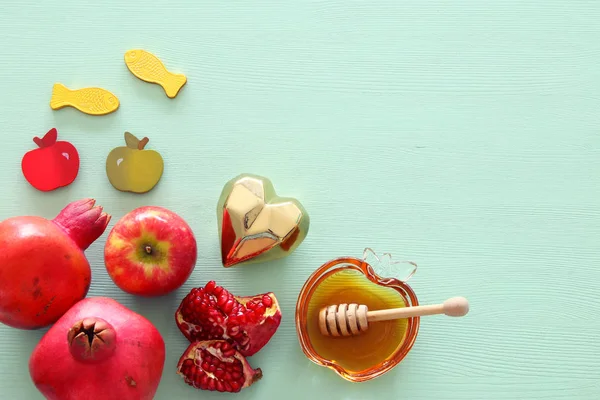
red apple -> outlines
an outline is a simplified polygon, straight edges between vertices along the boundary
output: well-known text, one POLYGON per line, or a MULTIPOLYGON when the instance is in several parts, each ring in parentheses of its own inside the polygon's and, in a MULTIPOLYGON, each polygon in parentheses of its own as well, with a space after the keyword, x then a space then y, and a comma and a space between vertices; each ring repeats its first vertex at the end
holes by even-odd
POLYGON ((36 137, 32 140, 40 147, 26 153, 22 160, 22 171, 26 179, 32 186, 41 191, 50 191, 68 185, 73 182, 78 173, 80 160, 77 150, 71 143, 64 141, 57 141, 57 130, 54 128, 47 132, 42 139, 36 137))
POLYGON ((171 292, 182 286, 192 273, 197 259, 197 247, 194 235, 188 224, 179 216, 175 213, 162 207, 150 206, 144 206, 136 209, 127 214, 117 222, 108 236, 105 248, 105 265, 109 275, 115 284, 124 291, 131 294, 143 296, 160 296, 171 292))

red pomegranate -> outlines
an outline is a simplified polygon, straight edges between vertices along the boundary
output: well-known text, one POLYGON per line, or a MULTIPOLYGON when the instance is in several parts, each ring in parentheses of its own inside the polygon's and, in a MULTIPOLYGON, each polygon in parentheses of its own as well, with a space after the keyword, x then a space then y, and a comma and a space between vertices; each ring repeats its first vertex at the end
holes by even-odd
POLYGON ((103 212, 102 207, 96 206, 94 199, 83 199, 69 204, 52 220, 34 216, 23 216, 10 218, 0 222, 0 298, 0 322, 12 327, 22 329, 38 329, 52 324, 76 303, 87 295, 91 279, 91 268, 83 252, 105 231, 111 216, 103 212))
POLYGON ((262 377, 261 368, 253 369, 241 353, 236 350, 229 342, 222 340, 210 340, 191 343, 180 359, 177 368, 177 372, 188 385, 204 390, 224 392, 238 392, 251 385, 262 377))
POLYGON ((29 372, 34 385, 48 400, 152 400, 160 382, 165 362, 165 343, 160 333, 150 321, 112 299, 103 297, 85 298, 77 303, 54 324, 42 338, 32 353, 29 362, 29 372))
POLYGON ((209 281, 206 286, 192 289, 180 304, 175 316, 177 325, 189 342, 216 339, 226 339, 244 356, 251 356, 264 347, 275 333, 281 323, 281 312, 276 296, 272 292, 245 297, 234 296, 222 287, 216 285, 215 281, 209 281))

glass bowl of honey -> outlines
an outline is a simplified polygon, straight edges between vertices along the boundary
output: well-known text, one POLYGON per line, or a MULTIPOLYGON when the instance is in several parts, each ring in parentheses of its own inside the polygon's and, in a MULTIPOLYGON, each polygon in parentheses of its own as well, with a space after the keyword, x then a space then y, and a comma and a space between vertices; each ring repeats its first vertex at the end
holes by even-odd
POLYGON ((358 304, 365 305, 371 310, 418 306, 418 300, 416 294, 406 282, 416 271, 416 264, 409 261, 394 262, 387 253, 380 257, 367 247, 362 259, 351 257, 337 258, 322 265, 307 279, 298 297, 295 320, 298 337, 302 349, 307 358, 318 365, 331 369, 344 379, 354 382, 364 382, 375 378, 389 371, 401 362, 410 351, 417 337, 420 321, 420 317, 414 317, 374 323, 364 332, 346 337, 323 335, 319 328, 319 312, 324 307, 341 304, 358 304), (403 280, 392 276, 404 275, 403 280))

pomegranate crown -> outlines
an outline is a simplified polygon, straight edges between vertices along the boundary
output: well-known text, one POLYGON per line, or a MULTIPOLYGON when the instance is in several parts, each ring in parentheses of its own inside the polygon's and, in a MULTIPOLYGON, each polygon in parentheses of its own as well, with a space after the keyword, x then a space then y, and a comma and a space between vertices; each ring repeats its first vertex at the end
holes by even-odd
POLYGON ((95 206, 95 199, 83 199, 68 204, 52 221, 67 233, 66 234, 83 250, 86 250, 91 244, 103 234, 111 218, 111 216, 103 211, 102 206, 95 206))

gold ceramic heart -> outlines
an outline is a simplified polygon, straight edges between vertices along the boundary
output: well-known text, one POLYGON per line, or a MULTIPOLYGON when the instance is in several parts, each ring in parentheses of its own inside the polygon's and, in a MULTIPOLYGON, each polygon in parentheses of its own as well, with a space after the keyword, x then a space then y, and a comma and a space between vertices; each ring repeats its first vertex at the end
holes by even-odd
POLYGON ((248 174, 242 174, 226 183, 223 189, 218 204, 217 211, 223 266, 228 267, 238 264, 260 262, 282 258, 292 253, 301 243, 307 235, 309 226, 309 218, 307 212, 296 199, 277 196, 270 180, 264 177, 248 174))

